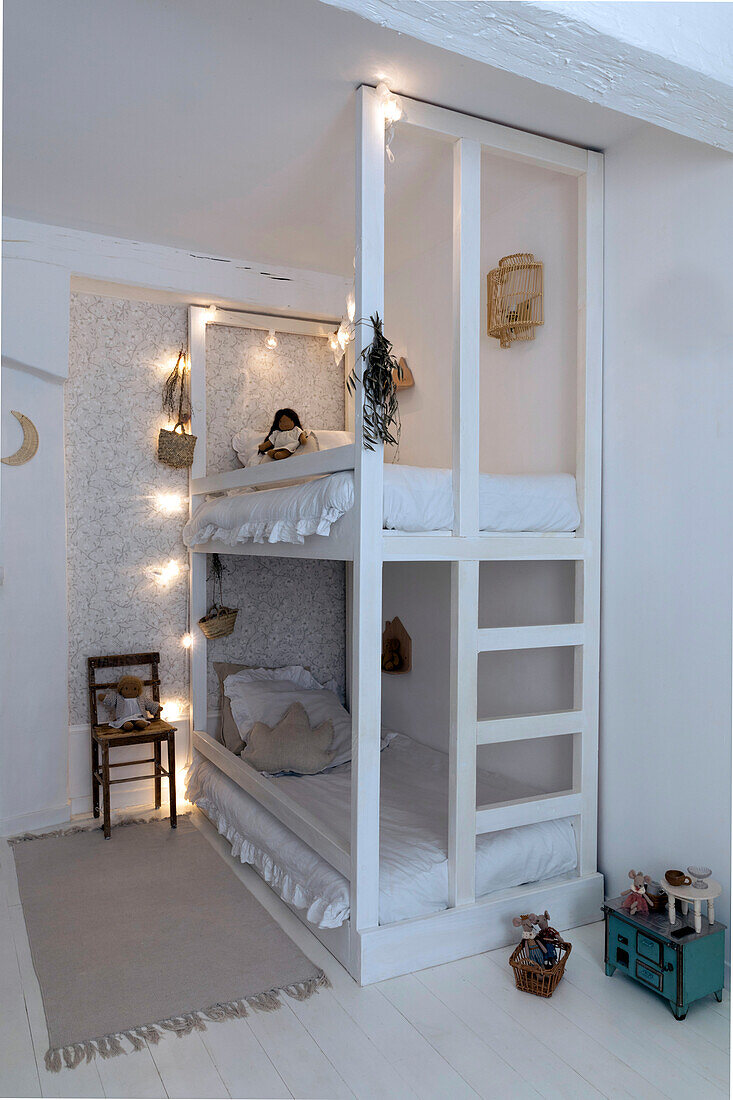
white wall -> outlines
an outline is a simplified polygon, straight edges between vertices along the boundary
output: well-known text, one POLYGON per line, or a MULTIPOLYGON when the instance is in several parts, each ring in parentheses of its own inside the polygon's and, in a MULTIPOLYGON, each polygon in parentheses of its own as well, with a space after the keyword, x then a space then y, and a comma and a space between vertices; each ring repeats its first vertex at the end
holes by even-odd
POLYGON ((600 802, 600 865, 612 895, 625 886, 629 867, 655 874, 697 862, 707 863, 725 886, 719 917, 726 923, 730 897, 730 824, 731 520, 733 442, 731 438, 733 324, 731 275, 733 162, 729 156, 660 131, 647 132, 606 154, 606 270, 600 802))

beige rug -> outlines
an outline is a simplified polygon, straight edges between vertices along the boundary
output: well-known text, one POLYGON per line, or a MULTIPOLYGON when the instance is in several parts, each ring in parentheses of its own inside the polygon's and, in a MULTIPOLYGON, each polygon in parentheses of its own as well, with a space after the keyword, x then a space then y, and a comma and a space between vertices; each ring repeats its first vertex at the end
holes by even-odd
POLYGON ((164 820, 116 825, 108 842, 99 828, 16 838, 12 842, 21 899, 34 965, 43 998, 49 1038, 46 1067, 53 1072, 99 1056, 108 1058, 158 1041, 166 1031, 182 1036, 206 1028, 207 1022, 247 1016, 249 1010, 270 1011, 281 1007, 281 993, 302 1001, 329 980, 300 950, 243 885, 187 817, 181 817, 176 831, 164 820))

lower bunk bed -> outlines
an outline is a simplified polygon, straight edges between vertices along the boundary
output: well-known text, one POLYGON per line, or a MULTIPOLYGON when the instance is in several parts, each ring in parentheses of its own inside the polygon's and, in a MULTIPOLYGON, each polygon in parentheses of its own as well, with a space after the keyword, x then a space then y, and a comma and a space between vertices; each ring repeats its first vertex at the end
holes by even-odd
MULTIPOLYGON (((445 910, 448 905, 448 756, 401 734, 397 734, 381 754, 380 819, 380 925, 389 925, 445 910)), ((278 895, 315 929, 336 929, 349 920, 349 882, 343 876, 210 761, 196 753, 188 777, 186 796, 205 813, 231 845, 233 856, 252 866, 278 895)), ((537 883, 573 873, 578 863, 574 828, 570 818, 532 824, 476 837, 476 899, 527 884, 537 883)), ((290 798, 325 823, 348 844, 350 827, 351 763, 315 775, 273 777, 269 781, 287 792, 290 798)), ((539 793, 510 779, 480 769, 477 788, 480 804, 539 793)))

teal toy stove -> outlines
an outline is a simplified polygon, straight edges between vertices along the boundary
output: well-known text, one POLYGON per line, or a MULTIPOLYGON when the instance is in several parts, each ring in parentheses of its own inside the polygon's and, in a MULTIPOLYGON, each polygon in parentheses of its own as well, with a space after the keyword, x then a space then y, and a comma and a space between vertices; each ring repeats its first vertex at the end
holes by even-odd
POLYGON ((712 993, 721 1002, 724 982, 724 925, 717 922, 711 925, 704 920, 699 934, 685 917, 678 917, 675 925, 669 925, 666 909, 632 916, 621 908, 622 897, 607 900, 603 907, 605 919, 605 974, 611 977, 616 969, 668 1000, 676 1019, 684 1020, 690 1003, 712 993))

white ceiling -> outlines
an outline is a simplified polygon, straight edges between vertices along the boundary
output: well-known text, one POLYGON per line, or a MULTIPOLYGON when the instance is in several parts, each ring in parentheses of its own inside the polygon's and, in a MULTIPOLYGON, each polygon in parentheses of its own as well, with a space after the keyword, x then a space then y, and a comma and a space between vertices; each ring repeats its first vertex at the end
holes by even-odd
POLYGON ((639 125, 624 116, 561 92, 417 41, 312 0, 12 0, 5 0, 4 211, 13 216, 221 255, 347 274, 353 259, 353 88, 384 76, 401 93, 594 148, 615 144, 639 125))

